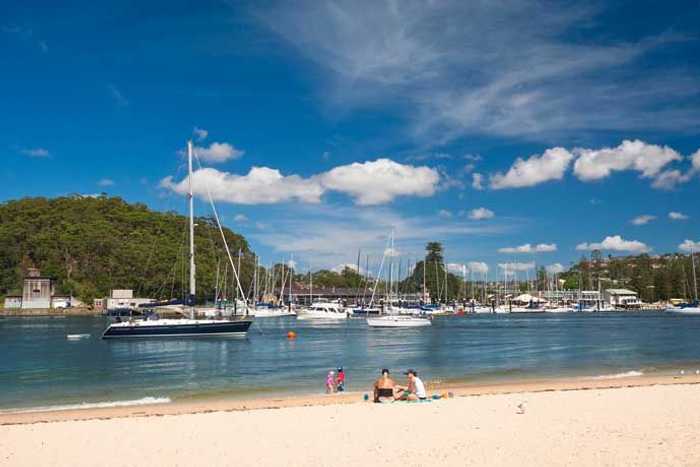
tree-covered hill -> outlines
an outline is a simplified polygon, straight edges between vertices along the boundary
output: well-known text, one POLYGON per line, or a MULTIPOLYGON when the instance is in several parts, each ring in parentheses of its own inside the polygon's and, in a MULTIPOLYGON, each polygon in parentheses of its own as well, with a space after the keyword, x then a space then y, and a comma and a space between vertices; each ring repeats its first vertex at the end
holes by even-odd
MULTIPOLYGON (((42 198, 28 198, 0 203, 0 296, 21 292, 22 279, 28 268, 37 266, 43 275, 55 278, 58 294, 71 294, 90 304, 94 297, 107 296, 111 289, 131 288, 140 296, 166 299, 181 298, 188 285, 186 217, 173 213, 156 212, 141 204, 129 204, 117 197, 86 197, 77 195, 50 199, 42 198)), ((220 279, 225 276, 227 259, 219 231, 211 219, 198 217, 195 238, 197 262, 198 300, 213 297, 218 268, 220 279)), ((227 242, 234 257, 242 250, 242 281, 245 289, 250 282, 254 262, 246 240, 241 236, 225 228, 227 242)), ((229 288, 234 283, 229 272, 229 288)))

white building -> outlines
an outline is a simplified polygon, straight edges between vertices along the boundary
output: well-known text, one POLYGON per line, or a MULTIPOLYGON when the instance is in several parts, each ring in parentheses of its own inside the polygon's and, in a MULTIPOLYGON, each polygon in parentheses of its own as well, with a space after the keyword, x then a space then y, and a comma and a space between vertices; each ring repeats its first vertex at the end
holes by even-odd
POLYGON ((9 295, 5 297, 4 304, 4 308, 7 309, 17 309, 21 308, 22 302, 22 296, 20 295, 9 295))
POLYGON ((110 297, 102 300, 98 303, 97 299, 95 302, 96 308, 100 308, 110 310, 110 309, 127 308, 136 309, 139 305, 152 303, 154 299, 133 297, 133 290, 127 289, 115 289, 110 292, 110 297))
POLYGON ((54 283, 52 279, 47 277, 41 277, 39 270, 35 268, 30 268, 23 282, 23 292, 21 306, 22 309, 49 309, 51 306, 51 300, 54 290, 54 283))
POLYGON ((615 307, 628 308, 641 308, 641 303, 636 292, 628 289, 606 289, 604 292, 604 298, 606 302, 615 307))

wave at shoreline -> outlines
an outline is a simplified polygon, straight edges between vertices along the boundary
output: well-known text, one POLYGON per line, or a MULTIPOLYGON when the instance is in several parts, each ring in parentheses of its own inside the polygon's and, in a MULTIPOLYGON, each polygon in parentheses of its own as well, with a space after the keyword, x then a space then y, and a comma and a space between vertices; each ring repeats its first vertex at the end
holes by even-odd
POLYGON ((117 401, 93 402, 95 403, 86 402, 74 404, 68 404, 49 406, 33 407, 14 409, 0 410, 0 414, 18 414, 23 413, 46 412, 103 408, 123 407, 134 406, 160 404, 165 404, 173 402, 169 397, 154 397, 148 396, 140 399, 117 401))

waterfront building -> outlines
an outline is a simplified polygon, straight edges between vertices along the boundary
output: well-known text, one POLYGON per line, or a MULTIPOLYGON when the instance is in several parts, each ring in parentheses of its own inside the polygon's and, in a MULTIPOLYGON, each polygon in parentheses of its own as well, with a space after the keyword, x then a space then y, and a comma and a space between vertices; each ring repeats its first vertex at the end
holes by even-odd
POLYGON ((42 277, 39 270, 35 268, 29 268, 27 275, 24 279, 23 284, 23 289, 21 309, 47 309, 51 308, 51 299, 54 293, 54 280, 48 277, 42 277))
POLYGON ((641 301, 639 300, 637 292, 627 289, 604 289, 604 299, 610 306, 625 308, 641 308, 641 301))
POLYGON ((4 308, 7 309, 17 309, 21 308, 22 300, 22 296, 20 295, 9 295, 5 296, 4 304, 4 308))

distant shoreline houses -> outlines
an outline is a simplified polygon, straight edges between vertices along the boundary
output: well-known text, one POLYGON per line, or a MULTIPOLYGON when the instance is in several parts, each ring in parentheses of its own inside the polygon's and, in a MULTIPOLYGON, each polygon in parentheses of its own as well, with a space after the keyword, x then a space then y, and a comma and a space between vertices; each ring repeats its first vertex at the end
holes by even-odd
POLYGON ((30 267, 23 281, 22 295, 6 295, 4 305, 4 309, 57 309, 70 308, 79 304, 77 300, 70 296, 55 294, 55 282, 52 278, 41 275, 39 269, 30 267))

